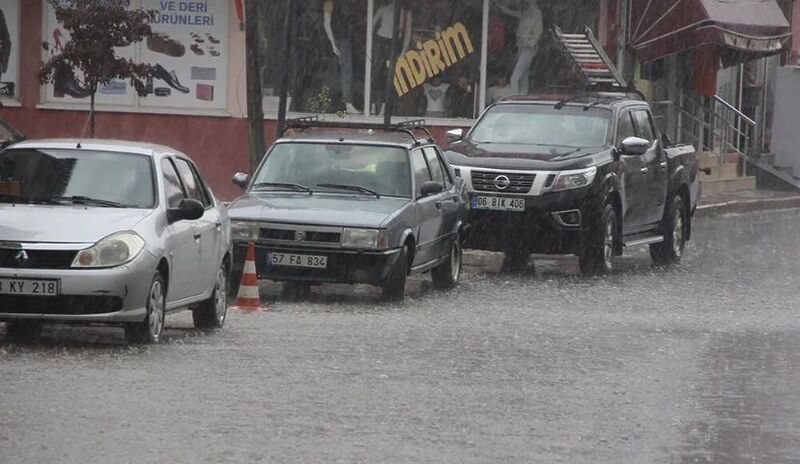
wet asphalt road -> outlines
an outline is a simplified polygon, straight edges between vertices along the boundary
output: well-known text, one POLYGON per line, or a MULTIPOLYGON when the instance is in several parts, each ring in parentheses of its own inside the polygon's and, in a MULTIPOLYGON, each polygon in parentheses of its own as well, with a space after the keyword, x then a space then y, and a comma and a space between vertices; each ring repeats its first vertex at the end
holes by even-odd
POLYGON ((212 335, 194 332, 187 313, 169 318, 165 344, 147 348, 125 347, 120 329, 50 327, 38 346, 16 347, 0 333, 0 463, 70 463, 371 462, 788 463, 800 461, 800 318, 798 314, 800 212, 775 212, 700 220, 683 264, 670 270, 652 269, 643 249, 625 259, 620 274, 587 280, 576 276, 574 259, 536 261, 536 271, 521 275, 498 275, 494 256, 471 255, 473 265, 458 291, 439 295, 425 280, 415 281, 404 304, 385 307, 370 288, 322 287, 303 302, 280 301, 277 285, 267 287, 274 312, 253 315, 231 314, 226 330, 212 335))

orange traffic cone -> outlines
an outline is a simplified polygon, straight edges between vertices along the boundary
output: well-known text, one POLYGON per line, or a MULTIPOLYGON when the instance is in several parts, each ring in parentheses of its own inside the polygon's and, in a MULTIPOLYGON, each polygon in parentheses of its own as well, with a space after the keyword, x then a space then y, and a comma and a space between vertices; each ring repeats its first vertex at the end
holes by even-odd
POLYGON ((255 246, 253 242, 249 242, 242 275, 241 282, 239 289, 235 306, 239 310, 251 312, 257 312, 266 310, 261 305, 261 301, 255 262, 255 246))

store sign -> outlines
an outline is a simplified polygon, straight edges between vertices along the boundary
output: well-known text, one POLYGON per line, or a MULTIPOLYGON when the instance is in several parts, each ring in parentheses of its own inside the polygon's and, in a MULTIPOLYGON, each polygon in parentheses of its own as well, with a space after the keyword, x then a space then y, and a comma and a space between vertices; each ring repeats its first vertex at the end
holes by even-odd
MULTIPOLYGON (((153 36, 139 43, 117 49, 117 56, 153 65, 156 69, 153 78, 147 82, 147 95, 143 99, 139 97, 128 81, 120 80, 103 86, 98 90, 97 101, 98 106, 107 105, 140 108, 187 110, 225 110, 227 106, 228 32, 230 2, 211 0, 131 0, 130 8, 141 8, 155 12, 155 17, 151 25, 153 36)), ((46 101, 53 103, 85 103, 89 96, 81 85, 79 77, 62 76, 46 88, 46 101)), ((69 38, 55 18, 54 8, 45 0, 46 15, 45 60, 58 53, 69 38)))
POLYGON ((394 86, 398 96, 402 96, 470 56, 475 51, 472 40, 465 26, 460 23, 456 24, 441 32, 436 33, 435 39, 417 43, 416 50, 409 50, 398 59, 395 69, 394 86))
POLYGON ((18 100, 19 67, 20 55, 20 0, 0 0, 0 100, 18 100))

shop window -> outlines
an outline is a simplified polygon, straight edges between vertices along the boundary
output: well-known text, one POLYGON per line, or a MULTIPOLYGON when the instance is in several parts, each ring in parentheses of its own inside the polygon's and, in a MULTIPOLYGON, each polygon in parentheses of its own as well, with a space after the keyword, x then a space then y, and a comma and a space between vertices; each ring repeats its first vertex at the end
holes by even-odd
POLYGON ((6 104, 18 101, 18 93, 20 50, 20 0, 0 0, 0 101, 6 104))

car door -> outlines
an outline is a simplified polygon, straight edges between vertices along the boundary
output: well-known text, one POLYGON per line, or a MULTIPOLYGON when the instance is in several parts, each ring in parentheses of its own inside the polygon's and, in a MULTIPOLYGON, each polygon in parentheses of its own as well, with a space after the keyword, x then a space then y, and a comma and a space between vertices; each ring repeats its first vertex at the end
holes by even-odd
MULTIPOLYGON (((197 282, 201 276, 199 270, 201 266, 201 249, 200 234, 197 230, 195 221, 184 221, 169 223, 167 229, 166 250, 170 264, 170 270, 167 300, 170 303, 197 296, 200 286, 197 282)), ((174 209, 179 207, 183 199, 187 198, 186 190, 181 180, 173 161, 168 157, 161 160, 162 179, 165 195, 165 204, 168 209, 174 209)))
POLYGON ((643 195, 643 222, 645 226, 656 224, 662 219, 667 194, 668 176, 666 153, 662 149, 657 137, 650 113, 645 109, 637 109, 632 112, 636 130, 637 136, 651 142, 650 149, 640 157, 642 166, 645 171, 645 178, 643 195))
MULTIPOLYGON (((629 155, 620 151, 620 162, 622 166, 622 174, 623 178, 620 184, 623 191, 623 227, 625 232, 634 232, 643 228, 646 222, 646 207, 648 186, 646 184, 650 167, 644 162, 645 157, 641 155, 629 155)), ((615 141, 617 147, 621 147, 623 141, 627 138, 637 136, 632 111, 624 110, 619 116, 615 141)))
POLYGON ((442 182, 444 189, 442 193, 437 195, 438 199, 437 206, 440 210, 442 214, 442 227, 437 238, 436 253, 436 257, 448 256, 450 249, 452 235, 458 218, 458 214, 460 197, 456 194, 453 180, 450 175, 449 171, 445 165, 441 154, 435 146, 424 147, 425 156, 434 181, 442 182))
POLYGON ((411 152, 412 165, 414 172, 414 180, 415 198, 417 213, 417 248, 413 265, 415 266, 429 262, 437 257, 435 250, 436 240, 440 233, 442 226, 443 215, 441 210, 436 204, 441 202, 437 195, 433 195, 423 198, 421 196, 421 188, 424 183, 433 180, 422 148, 417 148, 411 152))
POLYGON ((203 279, 197 279, 198 288, 196 289, 198 294, 211 289, 216 278, 217 271, 220 265, 222 257, 220 253, 221 247, 222 220, 220 213, 214 206, 213 202, 205 188, 195 166, 186 159, 179 157, 174 160, 188 197, 201 202, 205 208, 205 213, 199 220, 195 221, 195 231, 200 234, 200 265, 198 269, 203 279))

